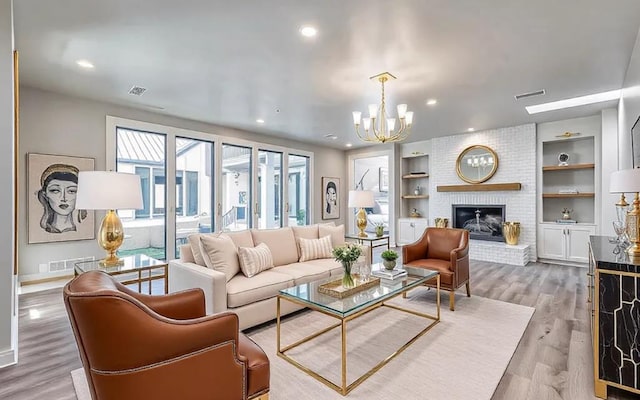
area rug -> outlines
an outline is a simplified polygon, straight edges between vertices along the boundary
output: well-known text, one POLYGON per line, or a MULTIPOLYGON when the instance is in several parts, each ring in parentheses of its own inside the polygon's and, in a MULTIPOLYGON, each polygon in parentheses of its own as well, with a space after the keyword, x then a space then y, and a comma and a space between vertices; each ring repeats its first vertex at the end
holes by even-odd
MULTIPOLYGON (((441 322, 434 327, 394 359, 353 390, 347 397, 351 399, 371 399, 490 400, 535 310, 532 308, 474 296, 470 298, 457 296, 456 312, 448 310, 448 295, 443 295, 441 322)), ((380 308, 350 322, 347 329, 348 382, 352 382, 405 343, 425 326, 426 320, 409 314, 386 308, 380 308)), ((344 397, 282 359, 276 355, 276 328, 274 323, 247 333, 266 351, 271 363, 271 382, 270 399, 343 399, 344 397)), ((291 357, 336 383, 340 382, 340 329, 335 329, 288 352, 291 357)), ((290 344, 336 321, 317 312, 306 311, 284 319, 282 330, 283 345, 290 344)), ((408 299, 397 298, 391 302, 407 308, 429 313, 434 311, 435 291, 421 288, 411 292, 408 299)), ((83 369, 71 372, 78 400, 90 400, 83 369)))

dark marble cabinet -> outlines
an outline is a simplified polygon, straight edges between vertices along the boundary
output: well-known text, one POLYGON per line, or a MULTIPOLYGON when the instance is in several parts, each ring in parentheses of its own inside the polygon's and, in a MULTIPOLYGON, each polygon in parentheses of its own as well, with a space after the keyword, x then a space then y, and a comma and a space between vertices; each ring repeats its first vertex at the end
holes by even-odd
POLYGON ((625 251, 617 247, 615 243, 610 243, 609 238, 602 236, 590 236, 589 302, 591 301, 594 356, 594 371, 595 395, 601 398, 607 398, 607 386, 614 386, 640 394, 640 259, 630 259, 625 251))

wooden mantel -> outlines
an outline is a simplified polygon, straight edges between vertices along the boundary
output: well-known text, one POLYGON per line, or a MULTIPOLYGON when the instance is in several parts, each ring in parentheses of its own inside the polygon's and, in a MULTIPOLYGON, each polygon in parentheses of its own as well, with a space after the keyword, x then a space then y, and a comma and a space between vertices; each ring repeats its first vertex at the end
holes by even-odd
POLYGON ((485 191, 502 191, 521 190, 521 183, 500 183, 496 184, 475 184, 453 185, 445 185, 437 186, 437 192, 462 192, 485 191))

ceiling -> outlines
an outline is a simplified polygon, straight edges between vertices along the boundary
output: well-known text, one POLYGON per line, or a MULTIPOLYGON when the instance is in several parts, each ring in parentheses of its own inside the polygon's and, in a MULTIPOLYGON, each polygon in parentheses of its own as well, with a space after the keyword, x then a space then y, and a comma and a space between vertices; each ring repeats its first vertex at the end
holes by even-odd
POLYGON ((395 115, 395 104, 404 102, 415 112, 411 141, 466 132, 471 127, 479 130, 588 115, 615 102, 529 116, 523 106, 621 88, 640 24, 640 0, 493 0, 489 2, 474 0, 334 0, 312 1, 290 0, 108 0, 16 0, 14 17, 16 45, 21 57, 21 80, 24 85, 277 136, 343 148, 347 142, 362 146, 354 134, 351 111, 366 111, 367 104, 380 102, 380 86, 367 78, 387 70, 399 78, 386 86, 387 106, 395 115), (545 88, 547 95, 516 101, 513 95, 545 88), (303 38, 298 31, 306 23, 320 30, 315 38, 303 38), (148 89, 140 98, 126 93, 135 84, 148 89), (78 59, 89 59, 96 67, 87 71, 75 65, 78 59), (436 106, 424 105, 430 97, 439 100, 436 106), (325 134, 336 134, 339 140, 323 139, 325 134))

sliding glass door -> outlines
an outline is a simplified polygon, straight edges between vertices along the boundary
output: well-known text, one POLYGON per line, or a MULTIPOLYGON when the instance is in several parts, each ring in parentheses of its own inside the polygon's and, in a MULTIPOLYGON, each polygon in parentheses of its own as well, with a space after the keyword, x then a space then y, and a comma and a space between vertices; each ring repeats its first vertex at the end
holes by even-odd
POLYGON ((259 150, 258 155, 258 171, 257 206, 258 228, 275 228, 283 226, 282 213, 282 171, 283 153, 265 150, 259 150))
POLYGON ((222 144, 222 153, 221 192, 220 229, 224 231, 234 231, 247 229, 252 227, 252 206, 253 202, 252 189, 252 148, 228 144, 222 144))
POLYGON ((288 159, 288 200, 287 205, 288 225, 306 225, 310 223, 310 197, 309 193, 310 165, 310 158, 306 156, 289 154, 288 159))

